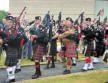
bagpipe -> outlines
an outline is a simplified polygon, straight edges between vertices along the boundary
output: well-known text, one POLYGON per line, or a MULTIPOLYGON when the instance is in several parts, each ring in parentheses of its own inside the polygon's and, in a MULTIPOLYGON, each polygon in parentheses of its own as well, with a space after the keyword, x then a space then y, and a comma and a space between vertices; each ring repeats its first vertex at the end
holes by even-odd
POLYGON ((108 24, 105 23, 108 21, 107 17, 105 17, 103 22, 104 32, 105 33, 104 36, 106 39, 108 36, 108 24))
MULTIPOLYGON (((49 10, 48 12, 45 16, 41 24, 36 28, 35 25, 33 25, 35 26, 27 30, 27 32, 28 30, 31 35, 37 35, 38 37, 39 38, 34 38, 33 43, 37 43, 36 42, 46 45, 47 45, 50 40, 51 42, 52 34, 52 24, 50 19, 49 10)), ((35 23, 34 22, 34 20, 30 22, 30 24, 29 22, 27 26, 29 26, 35 23)))
POLYGON ((99 27, 95 28, 95 36, 97 41, 99 41, 103 42, 104 38, 104 29, 102 28, 97 28, 99 27))
POLYGON ((9 32, 8 33, 4 33, 5 35, 5 37, 3 39, 3 48, 4 46, 6 50, 6 46, 7 48, 8 46, 21 48, 23 44, 27 42, 28 39, 27 38, 25 35, 24 30, 23 32, 23 28, 19 27, 17 30, 15 27, 15 25, 13 25, 9 30, 9 32))
POLYGON ((62 13, 63 12, 59 12, 58 19, 56 22, 58 29, 61 29, 62 26, 61 25, 62 13))
POLYGON ((26 5, 22 10, 19 16, 17 17, 16 18, 16 23, 17 21, 16 27, 17 29, 20 25, 20 20, 23 14, 26 9, 26 5))
POLYGON ((33 35, 37 35, 38 38, 33 39, 35 40, 32 42, 35 43, 37 42, 33 42, 36 41, 39 43, 43 44, 47 44, 48 41, 46 37, 47 37, 47 32, 46 34, 45 26, 41 25, 39 25, 37 30, 35 27, 30 29, 30 34, 33 35))
POLYGON ((74 25, 77 25, 75 24, 79 25, 83 23, 84 17, 84 12, 81 12, 77 18, 74 22, 74 25), (80 24, 79 22, 80 20, 80 24))
POLYGON ((20 16, 16 17, 11 16, 7 16, 8 19, 12 21, 13 21, 13 25, 8 29, 8 32, 3 31, 5 32, 1 33, 4 34, 3 38, 4 36, 3 41, 4 43, 3 44, 4 48, 5 46, 9 47, 8 46, 21 48, 22 47, 24 43, 26 43, 28 39, 27 38, 24 32, 24 30, 25 29, 21 28, 20 23, 20 19, 26 7, 24 7, 20 14, 20 16))
POLYGON ((83 30, 84 36, 85 34, 84 40, 84 44, 88 44, 95 39, 95 35, 94 26, 92 24, 90 27, 88 26, 83 30))
POLYGON ((47 45, 49 41, 50 43, 52 40, 52 33, 53 35, 52 30, 53 18, 53 16, 51 21, 50 11, 48 11, 48 12, 45 16, 42 22, 43 22, 44 27, 45 25, 45 29, 46 35, 45 40, 47 43, 47 45))
POLYGON ((2 49, 6 49, 7 47, 7 36, 5 32, 0 30, 0 36, 3 41, 3 44, 1 45, 2 49))
MULTIPOLYGON (((72 26, 73 29, 74 27, 74 33, 73 34, 66 37, 68 39, 72 39, 76 42, 77 42, 80 35, 79 33, 81 32, 80 28, 82 28, 82 24, 84 19, 84 12, 81 12, 81 13, 78 17, 74 22, 72 26), (80 24, 79 22, 80 20, 80 24), (78 26, 75 26, 76 25, 78 26), (78 29, 78 27, 79 27, 79 28, 78 29)), ((63 32, 65 31, 60 31, 63 32)))
POLYGON ((61 28, 64 26, 61 26, 62 12, 59 12, 57 22, 56 20, 57 28, 58 30, 56 31, 60 34, 61 34, 65 32, 66 31, 61 28))

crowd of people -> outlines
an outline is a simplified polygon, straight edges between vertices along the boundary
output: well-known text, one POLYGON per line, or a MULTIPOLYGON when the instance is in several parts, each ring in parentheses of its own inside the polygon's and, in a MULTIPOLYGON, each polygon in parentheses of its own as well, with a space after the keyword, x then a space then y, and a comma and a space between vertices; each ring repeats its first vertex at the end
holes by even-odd
POLYGON ((44 61, 43 58, 44 56, 47 60, 46 68, 45 69, 53 68, 57 67, 55 66, 55 62, 59 56, 64 65, 63 68, 65 68, 64 72, 63 70, 63 74, 70 74, 71 72, 71 66, 76 66, 77 64, 78 54, 80 53, 84 54, 85 58, 85 60, 84 67, 80 70, 83 71, 94 70, 93 62, 95 64, 100 62, 101 61, 99 57, 103 55, 103 59, 106 63, 107 61, 108 55, 107 57, 108 51, 107 52, 108 39, 108 22, 107 18, 104 22, 99 20, 93 20, 92 22, 91 18, 84 18, 82 22, 79 23, 78 20, 74 21, 73 21, 71 17, 68 17, 64 20, 60 20, 60 19, 56 21, 55 20, 50 18, 50 13, 46 14, 44 19, 42 20, 41 16, 36 16, 33 20, 32 22, 28 23, 26 27, 22 27, 20 23, 17 18, 11 15, 9 15, 5 18, 2 20, 2 24, 0 24, 0 43, 1 47, 5 52, 6 50, 5 57, 6 55, 5 62, 6 68, 8 77, 6 81, 6 83, 16 82, 15 81, 15 73, 17 73, 21 71, 20 62, 21 58, 25 59, 26 57, 26 55, 28 55, 27 58, 35 62, 35 71, 33 76, 32 74, 32 79, 40 78, 42 70, 41 72, 40 62, 43 61, 44 61), (92 56, 94 57, 93 61, 91 57, 92 56), (51 67, 50 65, 51 62, 51 67))

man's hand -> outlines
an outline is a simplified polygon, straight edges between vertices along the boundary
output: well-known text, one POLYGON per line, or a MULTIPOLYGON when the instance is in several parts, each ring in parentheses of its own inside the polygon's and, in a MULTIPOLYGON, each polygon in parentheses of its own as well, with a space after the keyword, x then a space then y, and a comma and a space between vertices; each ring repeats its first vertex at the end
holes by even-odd
POLYGON ((62 37, 61 33, 58 37, 58 38, 62 38, 62 37))
POLYGON ((37 38, 37 36, 36 35, 32 35, 32 38, 37 38))
POLYGON ((36 38, 38 37, 35 35, 31 35, 31 41, 35 40, 33 39, 36 38))

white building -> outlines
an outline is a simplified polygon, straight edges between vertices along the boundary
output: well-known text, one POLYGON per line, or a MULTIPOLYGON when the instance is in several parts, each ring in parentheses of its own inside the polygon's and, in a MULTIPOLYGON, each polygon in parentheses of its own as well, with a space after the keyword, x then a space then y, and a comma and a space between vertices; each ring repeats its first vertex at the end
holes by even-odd
POLYGON ((19 16, 19 14, 24 7, 24 6, 28 7, 26 9, 26 14, 28 19, 34 19, 35 16, 42 16, 42 17, 48 12, 46 11, 50 11, 52 15, 53 13, 55 18, 59 17, 58 16, 58 14, 61 10, 62 14, 62 18, 71 17, 74 19, 77 18, 80 13, 84 11, 85 13, 85 17, 89 17, 93 18, 97 16, 96 15, 99 11, 99 10, 104 8, 105 14, 103 15, 108 16, 108 0, 10 0, 9 5, 9 11, 15 16, 19 16))

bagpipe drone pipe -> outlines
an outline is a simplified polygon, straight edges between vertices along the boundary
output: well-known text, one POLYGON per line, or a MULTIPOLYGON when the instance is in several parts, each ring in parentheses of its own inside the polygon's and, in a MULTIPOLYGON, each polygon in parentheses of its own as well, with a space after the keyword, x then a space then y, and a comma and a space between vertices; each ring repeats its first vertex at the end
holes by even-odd
POLYGON ((37 42, 45 45, 48 43, 49 39, 48 40, 49 36, 46 32, 47 32, 44 25, 39 25, 39 28, 37 30, 34 26, 34 28, 30 28, 30 30, 29 30, 31 35, 37 35, 38 38, 36 38, 33 40, 33 44, 37 42))

